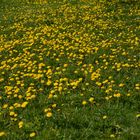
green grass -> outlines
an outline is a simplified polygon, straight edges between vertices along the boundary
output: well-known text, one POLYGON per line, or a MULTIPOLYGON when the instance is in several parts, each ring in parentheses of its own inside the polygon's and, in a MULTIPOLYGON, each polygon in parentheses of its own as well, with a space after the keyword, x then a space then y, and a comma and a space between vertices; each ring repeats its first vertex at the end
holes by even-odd
POLYGON ((140 17, 140 5, 139 1, 125 0, 100 1, 84 0, 60 0, 59 2, 54 0, 46 2, 30 2, 18 0, 0 0, 0 140, 28 140, 32 139, 37 140, 108 140, 112 139, 117 140, 140 140, 140 130, 140 78, 139 74, 140 64, 140 31, 139 27, 140 17))

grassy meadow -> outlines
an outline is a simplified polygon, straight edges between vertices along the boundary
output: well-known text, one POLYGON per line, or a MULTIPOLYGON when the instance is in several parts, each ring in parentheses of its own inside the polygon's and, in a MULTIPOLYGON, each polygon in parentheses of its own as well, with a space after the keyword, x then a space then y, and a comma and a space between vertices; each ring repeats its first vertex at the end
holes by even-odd
POLYGON ((43 0, 0 0, 0 140, 93 140, 140 140, 140 0, 43 0))

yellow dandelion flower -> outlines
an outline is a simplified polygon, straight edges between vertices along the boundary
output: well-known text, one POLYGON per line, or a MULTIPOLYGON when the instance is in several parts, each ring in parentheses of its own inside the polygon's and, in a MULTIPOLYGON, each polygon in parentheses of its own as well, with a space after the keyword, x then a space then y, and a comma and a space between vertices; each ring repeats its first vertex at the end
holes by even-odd
POLYGON ((51 116, 52 118, 52 114, 53 113, 49 112, 45 115, 50 118, 51 116))
POLYGON ((69 65, 67 64, 65 64, 62 66, 66 67, 69 65))
POLYGON ((61 92, 63 88, 61 86, 60 88, 59 86, 58 91, 61 92))
POLYGON ((121 83, 120 82, 119 87, 123 87, 124 85, 125 84, 121 83))
POLYGON ((140 84, 139 85, 138 83, 134 85, 137 87, 139 87, 140 85, 140 84))
POLYGON ((5 80, 2 78, 0 78, 0 82, 3 82, 5 80))
POLYGON ((48 108, 44 109, 44 113, 45 112, 51 111, 51 108, 48 108))
POLYGON ((0 137, 5 135, 5 132, 3 131, 1 132, 0 133, 0 137))
POLYGON ((120 97, 122 95, 119 93, 115 94, 114 93, 114 97, 120 97))
POLYGON ((18 98, 20 99, 24 96, 21 95, 19 95, 18 98))
POLYGON ((21 106, 23 108, 25 108, 27 106, 28 102, 26 101, 22 103, 21 106))
POLYGON ((138 114, 137 113, 136 118, 140 118, 140 114, 138 114))
POLYGON ((53 96, 53 94, 49 94, 48 99, 52 98, 53 96))
POLYGON ((106 84, 108 82, 108 78, 107 80, 105 80, 104 79, 103 84, 106 84))
POLYGON ((136 86, 135 89, 139 90, 140 88, 140 87, 136 86))
POLYGON ((36 95, 31 95, 31 98, 36 98, 36 95))
POLYGON ((107 119, 107 116, 105 115, 104 114, 103 119, 107 119))
POLYGON ((131 96, 131 94, 129 93, 127 94, 125 95, 127 96, 131 96))
POLYGON ((56 106, 56 104, 54 104, 53 103, 52 108, 55 108, 56 106))
POLYGON ((100 77, 100 76, 99 72, 93 72, 91 75, 91 80, 94 80, 100 77))
POLYGON ((104 98, 107 100, 111 99, 107 96, 104 98))
POLYGON ((52 82, 50 81, 52 80, 48 80, 46 84, 49 86, 49 84, 50 86, 52 82))
POLYGON ((8 104, 4 104, 3 107, 3 109, 6 109, 8 106, 8 104))
POLYGON ((90 99, 89 97, 89 102, 91 102, 91 104, 94 100, 94 98, 92 96, 90 99))
POLYGON ((85 101, 86 100, 82 101, 82 105, 86 105, 88 103, 85 101))
POLYGON ((111 134, 110 137, 113 138, 116 136, 113 134, 111 134))
POLYGON ((19 128, 22 128, 23 126, 23 121, 20 121, 18 124, 19 128))
POLYGON ((88 83, 84 84, 87 86, 90 84, 88 83))
POLYGON ((34 132, 30 133, 30 137, 34 137, 36 134, 37 133, 34 132))
POLYGON ((101 86, 102 84, 103 83, 97 82, 96 81, 96 85, 101 86))
POLYGON ((16 113, 12 111, 11 111, 10 114, 10 116, 12 116, 16 113))
POLYGON ((9 109, 12 110, 15 108, 12 106, 10 106, 9 109))

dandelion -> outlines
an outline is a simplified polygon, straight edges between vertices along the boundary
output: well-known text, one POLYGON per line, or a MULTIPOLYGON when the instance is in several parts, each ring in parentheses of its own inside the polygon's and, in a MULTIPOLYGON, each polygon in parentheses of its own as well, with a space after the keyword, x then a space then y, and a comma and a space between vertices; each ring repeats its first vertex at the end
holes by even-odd
POLYGON ((129 93, 125 95, 128 96, 128 97, 132 95, 129 93))
POLYGON ((52 117, 52 113, 51 112, 47 112, 46 116, 49 118, 52 117))
POLYGON ((90 84, 88 83, 84 84, 87 86, 90 84))
POLYGON ((100 76, 99 73, 93 72, 91 76, 91 80, 95 80, 96 79, 100 76))
POLYGON ((48 80, 46 84, 49 86, 49 84, 50 86, 52 82, 50 81, 52 80, 48 80))
POLYGON ((25 108, 27 106, 28 102, 26 101, 22 103, 21 106, 23 108, 25 108))
POLYGON ((0 137, 1 137, 5 135, 5 132, 3 131, 1 132, 0 133, 0 137))
POLYGON ((82 105, 86 105, 88 103, 85 101, 86 100, 82 101, 82 105))
POLYGON ((111 134, 110 137, 113 138, 116 136, 113 134, 111 134))
POLYGON ((121 83, 120 82, 119 87, 123 87, 124 85, 125 84, 121 83))
POLYGON ((94 98, 92 96, 90 99, 89 97, 89 102, 91 102, 91 104, 94 100, 94 98))
POLYGON ((22 128, 23 126, 23 121, 20 121, 18 124, 19 128, 22 128))
POLYGON ((135 89, 139 90, 140 88, 140 87, 136 86, 135 89))
POLYGON ((62 66, 66 67, 69 65, 67 64, 65 64, 62 66))
POLYGON ((12 116, 14 116, 15 112, 11 111, 9 115, 12 116))
POLYGON ((14 108, 15 107, 11 106, 10 105, 9 110, 13 110, 14 108))
POLYGON ((56 104, 54 104, 53 103, 52 108, 55 108, 56 106, 56 104))
POLYGON ((48 108, 44 109, 44 113, 45 112, 51 111, 51 108, 48 108))
POLYGON ((18 96, 19 100, 20 99, 24 97, 21 95, 18 96))
POLYGON ((34 137, 36 134, 37 133, 34 132, 30 133, 30 137, 34 137))
POLYGON ((3 107, 3 109, 6 109, 8 106, 8 104, 4 104, 3 107))
POLYGON ((102 85, 102 83, 98 82, 96 82, 96 86, 97 84, 100 88, 102 85))
POLYGON ((118 94, 113 94, 115 95, 113 96, 118 98, 122 95, 120 93, 116 93, 118 94))
POLYGON ((137 113, 136 118, 140 118, 140 114, 138 114, 137 113))
POLYGON ((107 119, 107 116, 105 115, 104 114, 103 119, 107 119))
POLYGON ((51 99, 53 96, 53 94, 49 94, 48 99, 51 99))

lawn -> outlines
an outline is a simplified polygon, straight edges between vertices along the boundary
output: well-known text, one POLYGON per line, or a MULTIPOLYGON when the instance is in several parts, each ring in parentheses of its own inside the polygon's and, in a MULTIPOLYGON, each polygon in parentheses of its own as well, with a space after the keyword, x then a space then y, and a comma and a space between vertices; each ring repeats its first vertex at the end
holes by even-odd
POLYGON ((140 140, 140 48, 140 0, 43 0, 0 0, 0 140, 92 140, 140 140))

